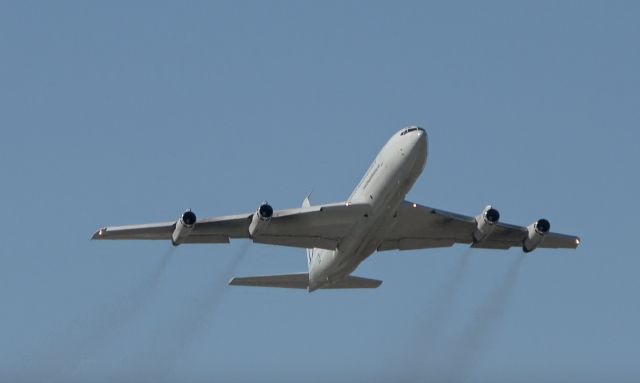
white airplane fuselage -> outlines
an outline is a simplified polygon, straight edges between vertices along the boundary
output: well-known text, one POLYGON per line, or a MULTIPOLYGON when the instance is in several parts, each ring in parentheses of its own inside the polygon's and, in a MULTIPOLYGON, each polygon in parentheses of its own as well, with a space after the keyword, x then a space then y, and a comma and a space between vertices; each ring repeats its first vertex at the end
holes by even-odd
POLYGON ((309 283, 310 292, 344 278, 353 272, 362 261, 375 252, 388 232, 394 227, 398 208, 424 168, 427 160, 428 144, 427 136, 422 128, 411 127, 402 130, 392 136, 379 153, 349 198, 347 203, 360 204, 364 203, 370 206, 368 214, 361 219, 340 242, 336 250, 315 249, 308 251, 309 283))

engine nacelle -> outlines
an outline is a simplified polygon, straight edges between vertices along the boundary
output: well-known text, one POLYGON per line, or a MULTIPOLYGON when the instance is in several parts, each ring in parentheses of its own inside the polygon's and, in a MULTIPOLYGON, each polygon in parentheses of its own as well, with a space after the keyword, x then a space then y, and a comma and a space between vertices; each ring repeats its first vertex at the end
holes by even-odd
POLYGON ((273 215, 273 208, 265 201, 256 211, 252 217, 252 219, 248 229, 250 237, 253 237, 265 228, 269 223, 273 215))
POLYGON ((197 219, 195 214, 190 210, 186 210, 182 215, 176 223, 175 231, 172 234, 172 244, 175 246, 179 245, 190 233, 193 229, 195 225, 197 219))
POLYGON ((488 205, 481 214, 476 217, 477 227, 473 234, 473 239, 474 243, 478 243, 484 240, 495 230, 496 224, 499 220, 500 216, 499 212, 490 205, 488 205))
POLYGON ((548 233, 550 229, 550 222, 545 219, 539 219, 539 220, 531 224, 527 227, 527 238, 523 242, 523 252, 528 253, 536 249, 542 242, 546 233, 548 233))

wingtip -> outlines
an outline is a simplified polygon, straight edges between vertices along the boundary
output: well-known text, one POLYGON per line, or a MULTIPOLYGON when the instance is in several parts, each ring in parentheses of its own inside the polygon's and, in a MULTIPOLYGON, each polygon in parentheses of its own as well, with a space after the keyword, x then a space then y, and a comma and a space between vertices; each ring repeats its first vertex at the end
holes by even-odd
POLYGON ((106 231, 106 228, 100 228, 92 235, 91 240, 97 240, 102 239, 103 236, 106 231))

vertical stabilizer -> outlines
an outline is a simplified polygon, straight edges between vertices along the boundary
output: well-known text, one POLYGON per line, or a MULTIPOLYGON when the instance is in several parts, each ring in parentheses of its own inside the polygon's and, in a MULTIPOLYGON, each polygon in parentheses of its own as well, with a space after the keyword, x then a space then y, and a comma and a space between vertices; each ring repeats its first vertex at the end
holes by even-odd
POLYGON ((304 208, 311 207, 310 199, 311 193, 309 193, 305 198, 303 201, 302 206, 304 208))

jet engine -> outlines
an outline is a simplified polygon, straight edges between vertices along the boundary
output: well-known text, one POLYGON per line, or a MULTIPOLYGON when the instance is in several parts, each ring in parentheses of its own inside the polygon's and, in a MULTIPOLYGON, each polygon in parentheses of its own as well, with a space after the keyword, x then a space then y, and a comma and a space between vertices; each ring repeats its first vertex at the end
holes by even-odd
POLYGON ((176 223, 174 231, 172 234, 172 244, 175 246, 179 245, 189 234, 193 229, 195 225, 196 221, 196 215, 190 210, 185 211, 180 218, 176 223))
POLYGON ((250 237, 254 236, 264 229, 269 223, 273 215, 273 209, 267 202, 263 202, 256 211, 252 217, 252 219, 248 229, 250 237))
POLYGON ((476 217, 477 226, 473 234, 473 239, 474 243, 478 243, 484 240, 495 230, 496 224, 499 220, 500 216, 499 212, 490 205, 488 205, 481 214, 476 217))
POLYGON ((528 253, 536 249, 542 242, 546 233, 548 233, 550 229, 550 222, 545 219, 539 219, 539 220, 531 224, 527 227, 527 236, 523 243, 523 252, 528 253))

